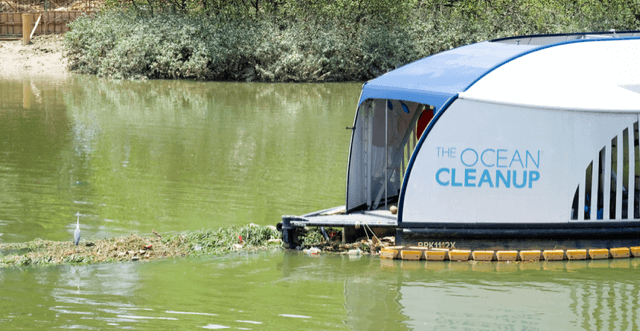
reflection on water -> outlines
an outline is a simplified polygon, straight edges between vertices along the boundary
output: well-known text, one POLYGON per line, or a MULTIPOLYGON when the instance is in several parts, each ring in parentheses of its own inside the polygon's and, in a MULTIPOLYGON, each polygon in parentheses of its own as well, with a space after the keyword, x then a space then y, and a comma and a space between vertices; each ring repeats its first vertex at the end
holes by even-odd
POLYGON ((77 77, 53 84, 43 81, 0 81, 0 184, 4 189, 0 198, 0 242, 24 241, 34 239, 69 240, 75 226, 73 215, 80 211, 83 236, 88 240, 132 233, 149 233, 153 228, 162 233, 247 223, 276 224, 282 214, 303 213, 344 203, 344 180, 350 134, 344 128, 351 124, 360 84, 250 84, 171 81, 119 82, 101 80, 91 77, 77 77))
POLYGON ((635 275, 639 264, 633 261, 592 264, 586 261, 579 266, 568 262, 512 264, 513 268, 506 269, 495 263, 430 262, 388 261, 367 257, 356 259, 335 255, 312 257, 294 252, 275 251, 204 259, 174 260, 163 262, 44 268, 6 269, 0 271, 0 326, 34 328, 40 329, 57 327, 91 329, 115 328, 154 329, 179 328, 183 329, 214 328, 276 330, 289 329, 322 330, 350 329, 355 330, 440 330, 463 329, 517 330, 636 330, 640 324, 639 310, 640 282, 635 275), (479 264, 493 266, 485 269, 474 269, 479 264))
MULTIPOLYGON (((628 279, 640 263, 631 259, 616 260, 518 263, 460 263, 456 262, 434 263, 423 263, 425 269, 410 269, 415 273, 430 269, 436 274, 429 274, 429 281, 405 281, 400 290, 402 297, 400 301, 404 312, 411 317, 409 324, 414 328, 423 328, 447 330, 461 328, 484 329, 547 330, 552 329, 573 330, 618 330, 637 329, 640 319, 637 301, 628 299, 640 296, 639 281, 628 279), (440 265, 437 269, 434 264, 440 265)), ((409 270, 400 263, 399 270, 409 270)))

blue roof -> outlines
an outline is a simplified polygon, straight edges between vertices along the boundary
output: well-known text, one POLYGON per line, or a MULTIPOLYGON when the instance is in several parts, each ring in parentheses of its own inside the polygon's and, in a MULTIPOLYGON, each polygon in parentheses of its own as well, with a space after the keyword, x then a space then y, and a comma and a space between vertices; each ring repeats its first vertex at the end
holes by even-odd
POLYGON ((540 45, 519 45, 485 41, 442 52, 425 58, 409 64, 385 74, 366 83, 363 88, 359 104, 368 99, 392 99, 409 101, 432 105, 438 112, 449 101, 493 69, 524 53, 540 47, 540 45))

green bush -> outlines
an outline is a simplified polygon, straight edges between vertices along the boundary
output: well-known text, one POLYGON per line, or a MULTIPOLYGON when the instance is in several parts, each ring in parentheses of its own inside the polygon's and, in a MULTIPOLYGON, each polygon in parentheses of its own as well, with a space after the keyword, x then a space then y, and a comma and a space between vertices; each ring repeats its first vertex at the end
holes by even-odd
MULTIPOLYGON (((408 63, 441 51, 484 40, 517 35, 534 34, 638 29, 640 20, 640 11, 631 0, 598 1, 594 0, 496 0, 492 1, 452 0, 410 0, 391 2, 387 0, 279 1, 252 2, 262 6, 242 8, 225 6, 225 1, 201 2, 175 7, 177 2, 152 2, 169 6, 154 8, 142 0, 128 3, 129 11, 108 10, 91 17, 82 17, 71 23, 65 41, 70 69, 76 72, 115 78, 191 79, 201 80, 289 82, 310 81, 365 81, 408 63)), ((111 7, 122 8, 124 3, 113 2, 111 7)))
POLYGON ((346 28, 336 22, 320 23, 291 22, 284 28, 272 20, 245 21, 241 20, 224 21, 211 18, 170 15, 140 16, 122 13, 106 12, 93 17, 82 17, 71 23, 72 30, 66 34, 65 42, 71 70, 81 73, 117 78, 134 78, 254 81, 341 81, 370 79, 420 57, 416 45, 410 42, 412 32, 405 29, 378 25, 351 26, 346 28))

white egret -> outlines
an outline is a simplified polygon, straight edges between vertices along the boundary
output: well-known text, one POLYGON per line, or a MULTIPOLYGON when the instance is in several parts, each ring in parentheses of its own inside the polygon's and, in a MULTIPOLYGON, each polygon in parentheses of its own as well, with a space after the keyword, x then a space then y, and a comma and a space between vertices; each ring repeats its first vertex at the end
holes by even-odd
POLYGON ((80 235, 81 233, 79 225, 79 212, 76 214, 77 218, 77 226, 74 232, 74 242, 76 246, 77 246, 80 240, 80 235))

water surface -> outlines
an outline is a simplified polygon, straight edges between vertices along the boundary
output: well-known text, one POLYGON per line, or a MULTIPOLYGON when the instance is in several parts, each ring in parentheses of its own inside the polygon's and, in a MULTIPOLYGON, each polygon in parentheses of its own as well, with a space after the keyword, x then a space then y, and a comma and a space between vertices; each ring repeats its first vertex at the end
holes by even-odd
MULTIPOLYGON (((344 203, 344 185, 350 130, 360 84, 254 84, 157 81, 109 81, 79 75, 63 81, 28 80, 0 82, 0 242, 19 242, 40 238, 50 240, 72 240, 76 212, 80 212, 84 241, 128 234, 150 235, 151 229, 164 233, 249 223, 276 224, 282 214, 300 214, 344 203)), ((0 329, 166 330, 232 329, 243 330, 639 330, 640 259, 527 263, 479 263, 392 261, 366 256, 355 258, 339 255, 308 256, 300 252, 273 251, 158 261, 78 266, 0 268, 0 329)))
POLYGON ((640 282, 637 277, 639 262, 630 259, 618 260, 525 263, 486 263, 391 261, 368 257, 354 258, 339 255, 309 256, 302 253, 274 251, 202 259, 196 258, 143 263, 15 269, 0 270, 0 325, 15 329, 52 329, 56 328, 157 330, 163 329, 318 330, 636 330, 640 325, 640 282))
POLYGON ((34 239, 69 240, 75 225, 75 213, 80 211, 83 236, 88 239, 135 233, 150 233, 152 229, 164 233, 249 223, 265 225, 277 223, 283 214, 299 214, 333 206, 344 204, 345 174, 350 133, 345 127, 351 125, 360 84, 267 84, 207 83, 176 81, 112 82, 89 77, 76 77, 65 81, 0 81, 0 156, 0 242, 20 242, 34 239))

